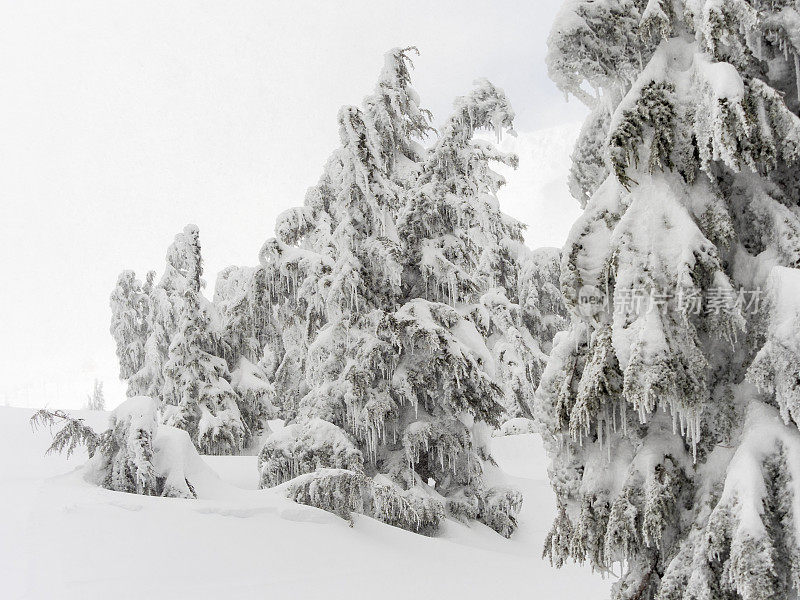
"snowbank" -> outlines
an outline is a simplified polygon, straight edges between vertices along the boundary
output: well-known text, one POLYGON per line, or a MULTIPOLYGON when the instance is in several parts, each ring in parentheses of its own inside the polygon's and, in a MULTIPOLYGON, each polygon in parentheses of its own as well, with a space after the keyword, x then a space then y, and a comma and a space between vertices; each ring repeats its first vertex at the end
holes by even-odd
MULTIPOLYGON (((226 482, 244 480, 243 473, 257 474, 257 457, 208 457, 222 477, 205 465, 206 457, 185 454, 181 466, 198 494, 197 501, 132 495, 106 490, 84 481, 81 470, 68 472, 87 458, 76 453, 71 459, 42 455, 51 441, 46 430, 33 436, 27 422, 33 411, 0 407, 0 575, 5 599, 89 600, 104 598, 136 599, 217 598, 247 599, 266 596, 337 600, 380 596, 389 600, 421 596, 472 599, 496 597, 549 599, 607 597, 609 583, 577 566, 556 571, 540 559, 542 542, 555 512, 539 442, 530 434, 493 439, 493 454, 508 473, 533 477, 511 481, 525 496, 518 532, 508 541, 481 524, 466 525, 447 519, 436 538, 417 535, 356 514, 353 528, 337 516, 292 502, 273 490, 242 489, 226 482)), ((169 452, 176 457, 184 445, 169 428, 160 428, 153 447, 180 446, 169 452)), ((98 431, 107 423, 108 413, 78 413, 98 431)), ((254 489, 258 482, 254 476, 248 481, 254 489)))

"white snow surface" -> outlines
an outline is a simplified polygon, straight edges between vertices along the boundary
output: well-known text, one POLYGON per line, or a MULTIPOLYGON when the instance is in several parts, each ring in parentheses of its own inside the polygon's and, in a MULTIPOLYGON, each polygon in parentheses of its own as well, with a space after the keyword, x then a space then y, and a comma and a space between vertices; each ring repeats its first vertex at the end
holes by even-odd
MULTIPOLYGON (((543 541, 555 512, 553 495, 546 478, 545 459, 540 440, 532 434, 492 438, 494 455, 513 485, 525 494, 518 532, 508 541, 478 522, 468 526, 448 519, 437 538, 417 535, 356 514, 354 527, 332 514, 283 499, 280 488, 258 491, 256 456, 187 458, 187 475, 193 478, 200 500, 188 500, 138 496, 106 490, 84 480, 80 467, 87 459, 81 451, 69 458, 43 455, 51 438, 46 430, 32 433, 28 423, 32 410, 4 407, 0 409, 0 571, 4 599, 185 598, 383 598, 533 598, 537 600, 608 597, 610 582, 582 567, 569 566, 557 571, 540 558, 543 541)), ((107 412, 75 412, 99 432, 109 422, 107 412)))

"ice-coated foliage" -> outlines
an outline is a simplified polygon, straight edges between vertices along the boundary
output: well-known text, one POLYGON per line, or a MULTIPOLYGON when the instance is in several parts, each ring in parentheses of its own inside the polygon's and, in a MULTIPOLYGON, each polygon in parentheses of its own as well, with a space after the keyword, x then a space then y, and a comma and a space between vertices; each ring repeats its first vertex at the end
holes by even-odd
POLYGON ((516 302, 511 302, 503 295, 491 290, 481 297, 481 304, 488 309, 490 327, 483 332, 490 340, 489 345, 495 359, 497 378, 504 391, 503 404, 508 418, 531 417, 534 392, 540 381, 555 334, 567 326, 566 311, 559 288, 560 261, 558 249, 542 248, 534 251, 521 250, 518 257, 517 271, 516 302))
POLYGON ((430 152, 423 166, 419 182, 399 216, 398 227, 409 267, 406 274, 415 295, 452 305, 465 304, 463 312, 473 322, 491 353, 495 369, 494 376, 504 390, 501 403, 509 416, 530 415, 532 395, 541 374, 552 328, 560 328, 557 315, 565 311, 556 287, 559 272, 549 264, 547 250, 531 252, 522 245, 523 225, 500 211, 496 193, 505 180, 490 168, 493 161, 516 167, 517 156, 499 152, 493 144, 472 138, 477 129, 490 129, 499 137, 504 129, 511 129, 514 114, 504 94, 485 80, 479 80, 470 95, 455 100, 455 111, 442 128, 441 136, 430 152))
POLYGON ((783 421, 787 424, 800 423, 800 338, 797 334, 800 329, 800 306, 796 303, 800 292, 800 276, 796 270, 776 266, 769 285, 771 318, 766 341, 759 351, 747 373, 747 379, 775 399, 783 421))
POLYGON ((566 328, 568 321, 566 308, 563 301, 559 285, 560 273, 560 251, 553 248, 540 248, 526 254, 521 261, 518 279, 518 293, 522 322, 525 327, 539 344, 545 353, 549 355, 555 335, 566 328))
POLYGON ((272 402, 274 395, 274 389, 267 372, 260 364, 254 364, 242 356, 238 362, 238 366, 231 374, 231 385, 236 396, 242 422, 250 437, 266 428, 266 421, 279 413, 272 402))
POLYGON ((109 422, 108 439, 105 452, 97 455, 97 462, 103 464, 101 468, 104 473, 103 485, 113 490, 146 495, 157 495, 156 473, 152 463, 153 453, 153 439, 158 425, 156 404, 152 399, 145 397, 136 397, 128 400, 112 412, 109 422))
POLYGON ((354 443, 341 428, 316 417, 303 425, 298 423, 289 425, 268 438, 259 456, 259 467, 261 487, 273 487, 303 474, 327 467, 363 473, 363 456, 354 443))
POLYGON ((242 452, 260 434, 272 412, 272 387, 262 369, 248 361, 247 356, 263 357, 269 352, 236 317, 241 315, 235 312, 254 272, 225 270, 218 284, 219 309, 202 295, 202 260, 198 228, 189 224, 176 236, 167 253, 165 270, 160 281, 154 285, 155 273, 149 273, 146 285, 140 285, 132 272, 124 271, 112 296, 112 333, 116 339, 122 379, 128 380, 128 396, 145 395, 158 399, 164 423, 186 430, 199 451, 211 454, 236 454, 242 452))
POLYGON ((516 516, 521 509, 523 498, 519 491, 512 489, 505 489, 496 487, 484 490, 478 495, 479 506, 478 513, 476 518, 508 539, 518 527, 516 516))
POLYGON ((585 208, 586 204, 608 175, 609 169, 607 164, 605 143, 607 139, 610 116, 605 106, 599 105, 594 110, 583 126, 573 152, 568 183, 571 194, 579 203, 581 208, 585 208))
POLYGON ((789 597, 800 591, 795 522, 800 513, 795 491, 800 479, 794 446, 797 435, 797 309, 797 292, 780 294, 767 305, 761 291, 794 288, 800 250, 797 243, 800 193, 796 177, 800 130, 798 94, 800 22, 795 3, 740 0, 567 0, 550 34, 548 66, 557 85, 593 107, 573 155, 571 190, 585 210, 572 229, 561 257, 561 289, 572 319, 570 329, 559 334, 536 396, 535 413, 550 456, 550 477, 560 508, 544 550, 557 567, 570 557, 603 572, 622 569, 612 594, 619 599, 746 600, 789 597))
MULTIPOLYGON (((514 529, 521 499, 512 492, 486 489, 483 472, 493 466, 488 447, 489 426, 499 423, 506 395, 517 410, 528 410, 536 375, 528 366, 543 354, 524 326, 518 288, 523 254, 522 226, 499 210, 496 193, 503 181, 489 166, 493 160, 516 165, 516 157, 499 152, 493 144, 472 138, 477 129, 509 130, 514 116, 502 91, 482 79, 468 96, 458 99, 435 144, 427 151, 419 142, 430 131, 429 118, 410 85, 410 49, 389 51, 375 91, 358 107, 345 107, 338 113, 341 147, 332 155, 318 184, 307 193, 305 205, 279 215, 274 236, 263 245, 258 273, 253 279, 250 310, 274 324, 281 337, 273 380, 275 401, 279 406, 297 406, 295 423, 269 438, 258 460, 263 487, 288 481, 291 498, 346 516, 357 511, 413 531, 434 531, 447 509, 452 516, 480 519, 508 537, 514 529)), ((531 306, 546 310, 534 300, 530 289, 531 306)))
MULTIPOLYGON (((156 401, 146 397, 135 397, 124 402, 112 412, 109 422, 109 429, 101 435, 101 452, 95 454, 90 461, 89 468, 92 476, 104 486, 112 490, 139 494, 169 497, 192 498, 196 497, 191 485, 182 472, 182 457, 159 456, 155 441, 159 427, 156 401)), ((168 446, 162 453, 169 454, 168 446)))
POLYGON ((429 534, 435 532, 445 515, 444 506, 437 498, 421 493, 416 487, 405 491, 390 482, 381 483, 381 477, 371 478, 360 472, 330 468, 323 468, 293 480, 288 486, 288 497, 299 503, 317 507, 336 514, 352 523, 352 513, 364 514, 391 525, 418 533, 429 534))

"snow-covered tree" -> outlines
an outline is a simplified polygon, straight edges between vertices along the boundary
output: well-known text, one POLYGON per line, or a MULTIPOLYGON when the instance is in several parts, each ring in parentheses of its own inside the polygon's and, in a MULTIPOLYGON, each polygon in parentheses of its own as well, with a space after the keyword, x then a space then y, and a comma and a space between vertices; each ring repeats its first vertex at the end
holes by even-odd
POLYGON ((488 144, 471 140, 476 127, 509 128, 513 116, 502 93, 486 82, 459 104, 433 151, 427 153, 417 141, 429 132, 428 118, 410 84, 409 49, 389 52, 375 92, 366 98, 362 108, 344 107, 339 114, 341 147, 332 156, 318 185, 309 191, 304 206, 279 216, 274 239, 265 242, 261 255, 270 298, 276 295, 285 355, 276 376, 276 399, 299 389, 297 422, 267 442, 259 461, 262 485, 273 485, 303 475, 292 484, 291 497, 343 514, 356 510, 413 531, 433 531, 446 510, 453 516, 480 519, 507 536, 513 531, 521 497, 511 490, 486 489, 482 482, 482 467, 491 465, 486 435, 501 413, 502 391, 494 379, 494 359, 469 314, 473 308, 486 320, 492 316, 479 302, 481 293, 516 283, 516 270, 506 270, 504 260, 518 250, 521 227, 499 211, 494 193, 501 180, 486 167, 489 160, 513 161, 488 144), (458 236, 451 248, 449 237, 458 236))
POLYGON ((244 357, 240 357, 237 366, 231 373, 231 385, 236 395, 237 404, 245 431, 245 446, 249 445, 263 432, 268 430, 267 419, 276 418, 280 413, 273 403, 274 393, 274 388, 267 370, 261 364, 269 361, 264 357, 260 363, 253 363, 244 357))
POLYGON ((202 272, 201 252, 197 227, 189 224, 176 239, 168 254, 168 263, 175 268, 175 274, 182 278, 183 295, 178 306, 179 321, 170 343, 168 360, 164 366, 164 373, 169 394, 166 399, 169 406, 165 412, 165 423, 187 431, 201 452, 209 454, 237 454, 245 447, 248 432, 243 423, 237 402, 238 398, 230 383, 231 378, 226 361, 213 353, 217 346, 212 327, 213 309, 200 293, 202 272))
POLYGON ((133 271, 127 270, 120 273, 115 287, 110 298, 110 305, 112 314, 110 330, 116 344, 116 350, 120 368, 120 379, 128 379, 141 369, 144 361, 145 349, 147 338, 147 328, 148 310, 147 293, 133 271))
POLYGON ((621 577, 612 590, 615 599, 758 599, 791 597, 800 591, 800 552, 795 529, 800 510, 796 501, 800 472, 796 459, 800 434, 793 410, 796 368, 794 313, 785 309, 757 310, 758 289, 781 288, 767 278, 796 282, 800 257, 797 159, 800 148, 798 13, 794 2, 734 0, 571 0, 565 4, 549 38, 549 69, 555 83, 593 108, 573 155, 572 191, 585 210, 572 229, 562 255, 561 288, 573 321, 568 331, 560 333, 537 395, 536 411, 551 459, 550 475, 560 508, 544 550, 556 566, 571 558, 605 572, 620 564, 621 577))
MULTIPOLYGON (((443 126, 440 138, 427 156, 415 194, 400 217, 399 227, 406 251, 406 262, 410 265, 407 277, 412 286, 411 294, 451 304, 470 304, 468 314, 490 350, 496 370, 496 379, 505 390, 501 401, 509 416, 531 416, 530 402, 543 367, 544 354, 522 322, 523 312, 519 304, 523 273, 530 281, 536 266, 522 242, 522 225, 500 211, 496 193, 505 180, 491 168, 492 161, 516 167, 517 156, 499 152, 490 142, 473 138, 476 129, 490 129, 499 137, 503 128, 510 128, 515 116, 505 96, 487 81, 480 80, 471 94, 456 101, 454 113, 443 126)), ((525 293, 532 294, 528 280, 525 293)))
POLYGON ((542 248, 532 251, 523 248, 519 253, 517 264, 517 288, 508 291, 517 302, 511 302, 505 295, 488 293, 481 298, 481 303, 489 309, 492 326, 487 332, 498 369, 498 377, 504 390, 504 405, 508 417, 531 417, 535 390, 540 382, 555 334, 567 326, 566 311, 559 288, 560 256, 558 249, 542 248))
MULTIPOLYGON (((250 330, 237 320, 235 309, 242 294, 237 293, 249 280, 250 272, 233 275, 228 271, 222 276, 220 310, 203 296, 202 259, 198 227, 188 224, 168 248, 164 273, 156 285, 154 273, 150 273, 144 286, 138 284, 132 272, 124 272, 112 297, 112 330, 117 340, 122 368, 121 377, 128 380, 128 396, 147 396, 158 400, 165 422, 186 430, 201 452, 217 454, 239 453, 259 435, 273 411, 271 402, 272 388, 263 369, 249 362, 245 357, 258 352, 258 343, 248 339, 250 330)), ((261 347, 262 356, 268 349, 261 347)))
POLYGON ((103 383, 95 378, 92 394, 87 396, 86 408, 89 410, 93 410, 100 411, 105 410, 105 399, 103 391, 103 383))
MULTIPOLYGON (((171 337, 175 332, 177 315, 175 301, 161 285, 150 285, 147 295, 144 350, 143 359, 139 369, 128 377, 127 393, 128 397, 145 396, 158 399, 163 403, 168 394, 165 387, 164 366, 168 358, 171 337)), ((151 272, 148 280, 154 279, 155 273, 151 272)))
POLYGON ((240 357, 245 357, 252 362, 258 362, 264 346, 259 337, 262 327, 258 327, 253 321, 253 309, 248 293, 257 274, 257 269, 231 266, 226 268, 218 274, 215 286, 213 302, 224 324, 224 337, 226 341, 225 347, 229 350, 226 360, 231 364, 236 364, 240 357))
POLYGON ((517 293, 523 325, 540 346, 543 353, 549 355, 555 335, 566 328, 568 324, 568 314, 563 301, 559 284, 561 252, 554 248, 540 248, 523 254, 520 260, 520 272, 518 276, 518 289, 517 293))
MULTIPOLYGON (((317 467, 339 467, 321 454, 313 460, 300 458, 307 454, 320 454, 312 449, 304 450, 302 440, 333 436, 332 431, 369 453, 361 458, 374 472, 378 439, 389 433, 384 422, 396 418, 396 404, 389 391, 394 353, 389 342, 378 337, 378 326, 400 301, 401 285, 400 243, 395 226, 396 215, 403 202, 401 182, 413 178, 418 166, 418 145, 413 138, 428 132, 427 115, 419 109, 415 93, 410 87, 408 50, 390 51, 374 94, 365 100, 364 108, 342 107, 338 116, 341 146, 330 158, 319 184, 307 193, 305 207, 284 212, 275 224, 276 238, 267 241, 260 255, 273 291, 280 290, 283 298, 279 310, 286 355, 278 371, 276 398, 303 391, 298 408, 298 440, 288 440, 292 462, 317 467)), ((279 483, 283 473, 300 473, 284 467, 286 450, 267 444, 261 457, 262 483, 279 483)), ((355 476, 361 469, 348 471, 355 476)))

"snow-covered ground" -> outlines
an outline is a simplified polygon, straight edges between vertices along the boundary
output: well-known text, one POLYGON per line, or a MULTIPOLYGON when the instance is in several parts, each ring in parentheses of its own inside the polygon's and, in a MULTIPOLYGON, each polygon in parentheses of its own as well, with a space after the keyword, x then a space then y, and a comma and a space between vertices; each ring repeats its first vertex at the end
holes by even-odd
MULTIPOLYGON (((448 520, 436 538, 420 536, 356 515, 354 528, 332 514, 289 502, 274 490, 257 491, 256 457, 203 457, 209 468, 202 477, 206 500, 161 499, 113 492, 87 484, 74 469, 87 458, 83 452, 69 460, 59 456, 43 456, 51 438, 46 430, 33 434, 28 424, 32 410, 0 407, 0 596, 6 599, 183 598, 419 598, 522 598, 535 600, 606 597, 611 582, 574 565, 557 571, 540 558, 542 543, 554 513, 554 498, 547 483, 542 446, 533 434, 493 438, 493 451, 498 462, 526 497, 518 532, 508 541, 481 524, 465 525, 448 520)), ((108 413, 82 412, 88 423, 97 429, 104 429, 108 413)))

